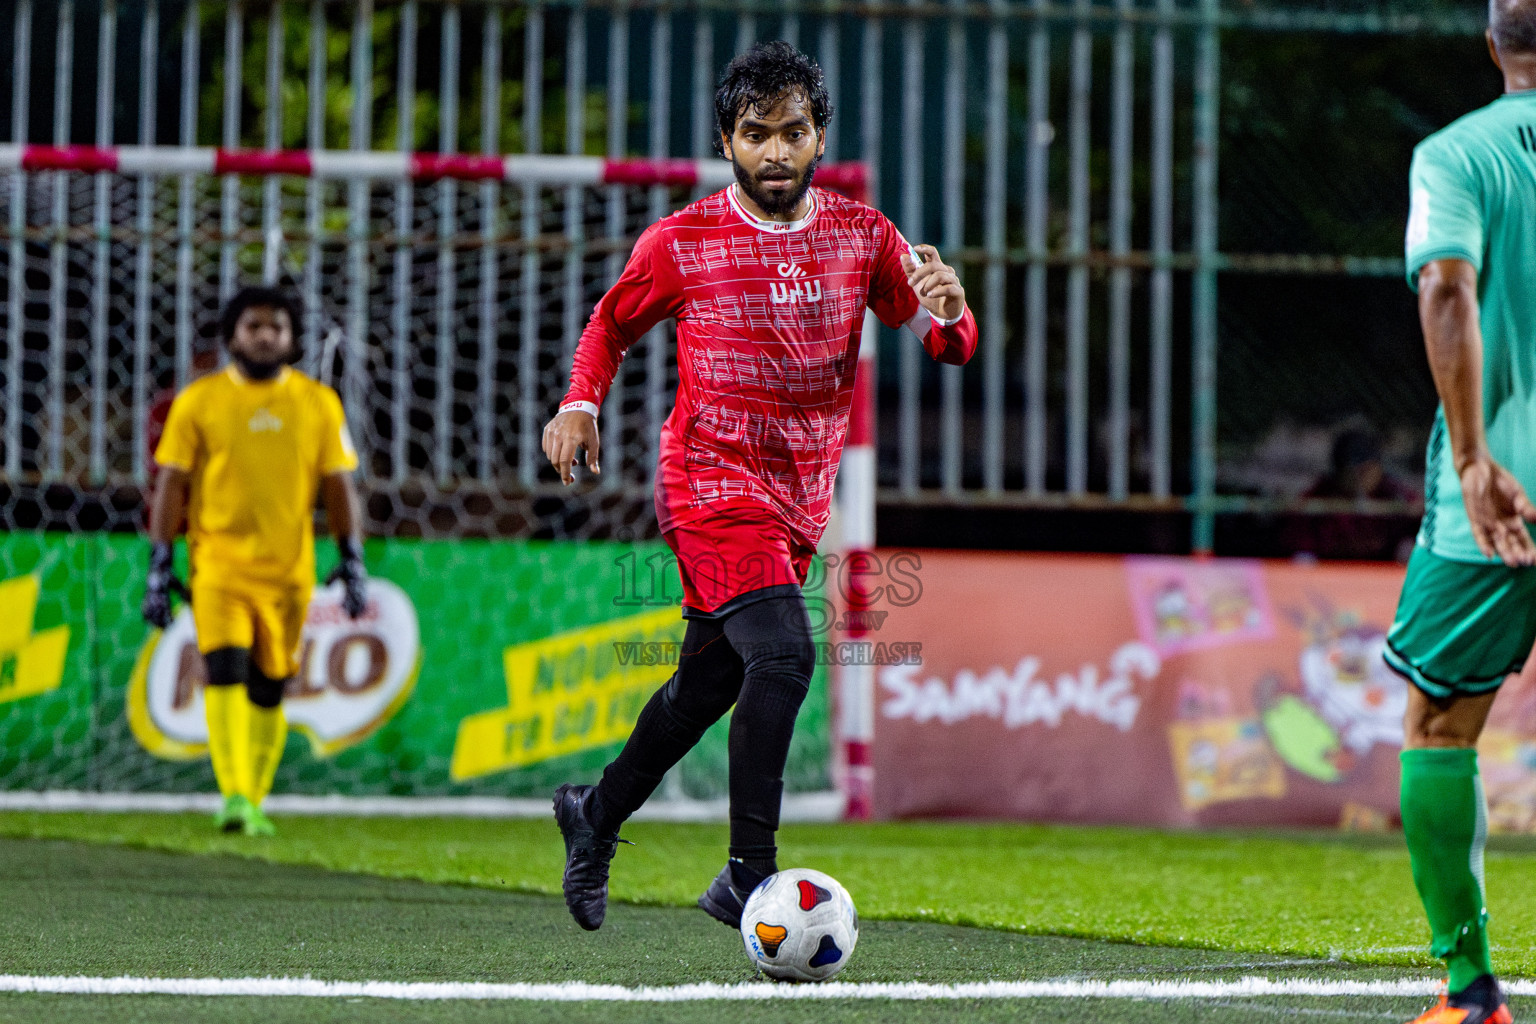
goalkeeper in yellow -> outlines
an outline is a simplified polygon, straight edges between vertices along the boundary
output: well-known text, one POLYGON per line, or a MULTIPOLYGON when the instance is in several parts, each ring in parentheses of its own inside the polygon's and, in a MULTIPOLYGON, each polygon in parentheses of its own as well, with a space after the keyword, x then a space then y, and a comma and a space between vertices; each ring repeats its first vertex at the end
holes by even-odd
POLYGON ((318 490, 342 557, 331 578, 344 581, 344 609, 355 619, 366 605, 357 495, 350 473, 358 466, 337 392, 291 367, 300 352, 294 333, 301 319, 294 299, 278 289, 249 287, 234 295, 222 315, 221 330, 232 364, 190 384, 175 397, 155 457, 161 471, 150 515, 152 554, 142 611, 149 623, 164 630, 171 622, 170 591, 185 590, 173 576, 173 542, 185 517, 190 559, 190 598, 198 646, 208 666, 204 695, 212 765, 224 802, 215 822, 222 830, 269 836, 275 829, 261 809, 284 749, 287 730, 281 703, 287 681, 297 672, 301 633, 315 579, 313 513, 318 490))

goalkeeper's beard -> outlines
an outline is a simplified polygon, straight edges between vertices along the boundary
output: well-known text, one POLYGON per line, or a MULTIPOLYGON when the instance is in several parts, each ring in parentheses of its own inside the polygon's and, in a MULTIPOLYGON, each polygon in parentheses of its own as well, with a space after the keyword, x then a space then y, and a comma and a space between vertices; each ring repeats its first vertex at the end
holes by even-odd
POLYGON ((815 156, 791 188, 780 191, 766 189, 760 183, 759 178, 749 173, 732 157, 733 168, 738 184, 745 194, 769 217, 778 217, 792 213, 804 198, 812 182, 819 158, 815 156))
POLYGON ((279 360, 268 362, 257 362, 240 353, 232 353, 232 357, 243 375, 250 380, 262 381, 274 378, 286 364, 286 360, 279 360))

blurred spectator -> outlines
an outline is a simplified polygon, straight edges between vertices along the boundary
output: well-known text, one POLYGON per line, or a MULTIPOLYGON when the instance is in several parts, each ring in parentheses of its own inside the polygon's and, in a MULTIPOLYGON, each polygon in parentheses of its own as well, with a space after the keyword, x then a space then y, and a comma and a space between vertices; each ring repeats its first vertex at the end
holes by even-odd
MULTIPOLYGON (((149 479, 143 492, 144 498, 141 514, 146 529, 148 522, 149 497, 153 492, 159 468, 154 456, 163 432, 171 405, 177 393, 177 387, 171 386, 161 390, 153 396, 146 411, 145 434, 146 454, 146 467, 149 479)), ((189 382, 218 370, 220 366, 220 350, 216 347, 197 345, 192 349, 189 382)))
POLYGON ((1300 497, 1308 499, 1355 503, 1357 510, 1344 509, 1309 514, 1295 513, 1286 516, 1282 534, 1283 541, 1294 554, 1333 559, 1405 561, 1418 528, 1418 507, 1398 509, 1366 508, 1365 503, 1394 503, 1406 506, 1417 506, 1421 497, 1413 488, 1389 474, 1382 463, 1382 445, 1376 433, 1359 427, 1342 431, 1332 443, 1331 470, 1313 483, 1300 497))
POLYGON ((1420 497, 1414 490, 1387 473, 1382 462, 1382 445, 1374 432, 1360 428, 1351 428, 1340 433, 1333 442, 1331 457, 1332 470, 1317 480, 1301 497, 1308 498, 1345 499, 1355 501, 1380 501, 1415 502, 1420 497))
MULTIPOLYGON (((178 390, 174 385, 161 390, 152 397, 147 410, 145 427, 146 465, 152 487, 158 471, 154 455, 163 432, 170 407, 178 390)), ((206 345, 196 345, 192 348, 189 382, 220 369, 220 352, 218 348, 206 345)))

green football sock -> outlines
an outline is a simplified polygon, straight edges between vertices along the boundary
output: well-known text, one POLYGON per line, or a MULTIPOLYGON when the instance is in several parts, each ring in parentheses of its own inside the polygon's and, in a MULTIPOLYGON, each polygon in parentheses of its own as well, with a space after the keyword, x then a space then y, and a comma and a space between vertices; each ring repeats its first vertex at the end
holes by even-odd
POLYGON ((1483 857, 1486 835, 1486 808, 1474 748, 1420 748, 1401 751, 1401 809, 1404 832, 1411 858, 1413 878, 1430 923, 1433 955, 1445 959, 1449 972, 1448 988, 1455 993, 1480 976, 1492 973, 1486 925, 1487 913, 1484 902, 1483 857))

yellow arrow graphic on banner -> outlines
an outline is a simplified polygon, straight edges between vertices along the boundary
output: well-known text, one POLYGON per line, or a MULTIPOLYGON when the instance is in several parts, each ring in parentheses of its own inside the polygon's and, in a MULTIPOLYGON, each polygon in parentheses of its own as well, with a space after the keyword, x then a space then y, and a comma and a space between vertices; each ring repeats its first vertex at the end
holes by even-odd
POLYGON ((648 696, 673 673, 685 624, 675 607, 569 631, 504 649, 503 662, 508 689, 508 707, 467 716, 460 724, 450 766, 451 778, 461 781, 619 742, 628 736, 648 696))
POLYGON ((37 632, 33 632, 33 622, 40 589, 38 577, 28 575, 0 582, 0 703, 14 701, 56 689, 62 682, 69 639, 69 627, 61 625, 37 632))

